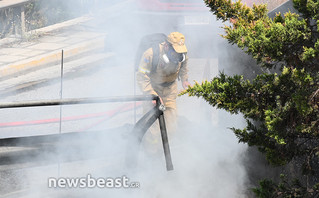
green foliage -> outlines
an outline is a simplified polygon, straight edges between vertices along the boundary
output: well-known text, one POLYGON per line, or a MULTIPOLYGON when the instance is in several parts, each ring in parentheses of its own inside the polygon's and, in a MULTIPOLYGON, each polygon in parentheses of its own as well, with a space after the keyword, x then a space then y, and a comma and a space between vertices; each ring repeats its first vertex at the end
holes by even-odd
MULTIPOLYGON (((279 12, 274 19, 267 17, 267 12, 266 5, 253 6, 253 8, 250 8, 242 4, 240 1, 233 3, 229 0, 205 0, 206 4, 217 17, 223 21, 230 20, 232 25, 223 27, 227 34, 223 36, 232 44, 236 44, 254 57, 258 62, 262 66, 270 68, 274 67, 274 63, 283 63, 287 66, 292 66, 299 68, 313 69, 313 62, 319 52, 318 45, 314 45, 314 39, 317 41, 316 35, 319 33, 309 24, 317 17, 302 18, 297 14, 288 12, 282 16, 279 12)), ((308 1, 307 6, 314 9, 308 1)))
POLYGON ((246 142, 251 146, 255 145, 260 147, 268 155, 268 160, 277 165, 281 165, 290 160, 297 155, 303 155, 309 148, 300 144, 298 139, 318 138, 318 128, 319 110, 310 101, 308 97, 318 89, 319 81, 319 75, 313 76, 308 73, 304 70, 295 69, 284 67, 282 74, 263 74, 259 75, 251 82, 238 75, 231 77, 222 73, 210 82, 206 81, 200 84, 196 82, 194 86, 181 93, 203 98, 213 106, 229 111, 231 113, 242 113, 247 120, 248 124, 246 128, 242 130, 238 129, 233 130, 241 142, 246 142), (259 125, 255 127, 250 120, 258 121, 259 125))
POLYGON ((272 198, 276 197, 281 198, 305 198, 318 197, 319 193, 318 184, 314 185, 314 189, 308 189, 302 186, 302 185, 299 180, 295 179, 290 183, 287 178, 286 175, 281 175, 281 181, 279 184, 275 184, 273 181, 269 180, 264 180, 260 181, 260 186, 261 187, 252 189, 255 193, 258 198, 272 198))
MULTIPOLYGON (((319 42, 318 22, 319 12, 319 5, 318 1, 294 0, 295 7, 302 15, 288 12, 283 15, 279 13, 273 18, 268 18, 266 5, 255 5, 251 8, 244 5, 239 1, 235 2, 228 0, 205 0, 206 4, 221 21, 230 21, 230 25, 225 25, 225 37, 230 43, 235 44, 256 59, 260 67, 278 70, 273 73, 262 73, 250 81, 239 75, 228 76, 223 73, 209 81, 198 83, 181 93, 203 98, 210 104, 218 108, 224 109, 233 114, 242 113, 247 122, 247 126, 243 129, 231 128, 240 141, 252 146, 257 146, 261 152, 265 153, 268 161, 275 165, 284 165, 297 158, 302 160, 303 174, 314 174, 313 166, 318 158, 319 150, 319 42)), ((265 180, 260 187, 270 186, 269 192, 256 190, 255 193, 262 197, 302 197, 309 191, 296 192, 288 188, 303 189, 294 182, 292 186, 287 183, 278 186, 265 180), (291 192, 286 195, 284 191, 291 192), (266 194, 276 192, 275 194, 266 194)))

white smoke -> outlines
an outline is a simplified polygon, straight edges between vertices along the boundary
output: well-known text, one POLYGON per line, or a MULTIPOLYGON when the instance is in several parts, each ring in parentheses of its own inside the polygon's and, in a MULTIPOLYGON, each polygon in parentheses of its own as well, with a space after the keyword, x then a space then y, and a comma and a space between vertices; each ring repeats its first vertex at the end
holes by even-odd
MULTIPOLYGON (((130 111, 102 120, 92 119, 62 122, 62 133, 73 132, 83 129, 90 131, 108 131, 108 129, 119 128, 119 131, 104 133, 92 136, 80 136, 73 139, 68 139, 58 142, 57 148, 35 153, 35 162, 26 168, 15 163, 10 169, 12 177, 24 191, 17 191, 11 186, 13 192, 6 192, 8 197, 85 197, 214 197, 218 198, 235 197, 244 197, 245 187, 247 180, 242 158, 245 152, 246 146, 238 143, 237 139, 227 127, 243 127, 243 120, 241 116, 230 115, 223 111, 215 109, 200 99, 183 96, 178 99, 178 107, 179 129, 175 134, 169 134, 169 141, 171 149, 174 171, 166 172, 163 151, 156 157, 141 157, 136 170, 127 169, 124 164, 125 159, 127 135, 134 123, 134 113, 130 111), (141 187, 136 189, 104 189, 94 188, 54 189, 48 188, 48 177, 67 178, 85 177, 89 174, 96 178, 116 177, 127 176, 132 181, 140 182, 141 187), (46 163, 40 163, 42 159, 46 159, 46 163)), ((213 78, 218 75, 218 70, 232 73, 231 68, 224 66, 219 59, 220 54, 227 57, 227 49, 223 47, 223 41, 218 34, 223 32, 219 27, 223 25, 217 21, 208 10, 204 11, 188 13, 188 11, 177 13, 175 22, 173 13, 167 12, 167 16, 163 13, 150 17, 144 12, 135 9, 136 4, 132 1, 110 2, 104 4, 97 1, 91 1, 98 4, 90 12, 95 19, 81 26, 86 30, 104 32, 106 36, 106 50, 117 53, 115 57, 107 61, 95 71, 90 71, 89 75, 74 76, 66 74, 63 89, 63 98, 124 96, 134 94, 134 57, 140 38, 147 34, 162 32, 167 34, 173 31, 181 31, 186 37, 186 43, 189 53, 189 70, 190 82, 213 78), (185 16, 192 17, 196 20, 199 14, 203 20, 209 15, 210 25, 190 25, 184 23, 185 16), (162 19, 166 21, 166 25, 157 26, 162 19)), ((71 117, 111 111, 127 103, 108 103, 102 104, 63 106, 62 111, 63 117, 71 117)), ((59 98, 59 83, 57 82, 23 93, 17 93, 14 99, 33 100, 59 98)), ((59 116, 59 107, 45 107, 44 113, 38 108, 31 108, 27 117, 19 114, 19 110, 8 110, 6 114, 10 121, 21 120, 47 119, 59 116)), ((22 133, 36 133, 43 129, 45 133, 57 133, 59 129, 59 122, 53 125, 32 126, 17 128, 22 133)), ((143 115, 140 108, 137 112, 137 120, 143 115)), ((12 130, 6 128, 4 134, 16 133, 12 130)), ((205 4, 201 0, 193 1, 205 4)), ((142 149, 138 147, 130 149, 142 149)))

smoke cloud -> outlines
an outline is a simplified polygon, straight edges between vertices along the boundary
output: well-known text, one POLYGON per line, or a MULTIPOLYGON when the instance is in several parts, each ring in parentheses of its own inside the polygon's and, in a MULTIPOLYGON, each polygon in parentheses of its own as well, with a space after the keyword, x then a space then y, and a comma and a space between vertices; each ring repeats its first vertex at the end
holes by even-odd
MULTIPOLYGON (((244 123, 241 115, 232 115, 212 107, 200 99, 183 96, 178 98, 178 128, 175 134, 168 133, 174 167, 174 171, 166 171, 163 150, 160 143, 158 154, 151 156, 139 144, 129 149, 140 151, 137 168, 128 170, 125 163, 125 155, 127 151, 127 142, 135 121, 135 115, 131 108, 134 103, 126 102, 62 106, 62 117, 66 118, 61 124, 61 133, 74 133, 59 138, 59 122, 52 122, 0 128, 2 137, 26 136, 49 134, 54 135, 37 142, 28 142, 25 138, 18 142, 19 147, 6 147, 8 151, 0 155, 1 159, 10 159, 11 165, 3 163, 0 166, 2 193, 7 197, 148 197, 215 197, 219 198, 238 197, 245 197, 247 178, 243 162, 246 146, 239 143, 229 127, 243 127, 244 123), (97 178, 115 178, 125 176, 132 182, 136 181, 140 184, 140 188, 48 188, 48 178, 82 178, 88 175, 97 178)), ((81 25, 83 32, 96 31, 105 33, 105 51, 97 53, 116 53, 113 57, 94 69, 76 71, 66 74, 63 84, 63 98, 124 96, 134 95, 134 58, 140 39, 147 34, 156 33, 168 34, 173 31, 179 31, 185 35, 189 59, 189 82, 209 80, 218 75, 219 70, 229 74, 240 72, 240 69, 231 67, 232 63, 237 64, 232 55, 227 44, 220 36, 223 24, 217 21, 208 9, 200 11, 152 12, 138 9, 138 4, 132 1, 109 1, 105 3, 98 1, 89 1, 90 5, 89 15, 94 19, 81 25)), ((60 107, 36 107, 20 109, 1 110, 1 118, 7 122, 38 120, 46 120, 59 117, 60 107)), ((1 100, 3 101, 17 101, 59 98, 60 85, 58 81, 51 81, 43 86, 17 93, 1 100)), ((138 121, 144 114, 138 102, 136 118, 138 121)), ((202 0, 193 0, 188 3, 199 3, 205 8, 202 0)), ((70 3, 67 7, 75 11, 70 3)), ((142 94, 138 89, 137 94, 142 94)))

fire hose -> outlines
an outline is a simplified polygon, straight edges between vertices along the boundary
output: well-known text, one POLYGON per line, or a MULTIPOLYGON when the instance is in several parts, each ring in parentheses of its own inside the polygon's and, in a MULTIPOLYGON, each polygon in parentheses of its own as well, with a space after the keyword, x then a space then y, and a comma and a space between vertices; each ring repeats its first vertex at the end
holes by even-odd
MULTIPOLYGON (((166 167, 168 171, 173 170, 173 166, 168 142, 168 138, 166 128, 163 112, 165 109, 158 96, 128 96, 124 97, 95 98, 66 99, 54 100, 39 101, 19 102, 12 102, 4 103, 0 104, 0 109, 9 108, 29 107, 40 106, 72 105, 77 104, 101 103, 110 102, 120 102, 156 100, 156 106, 142 117, 135 125, 130 139, 128 148, 134 144, 140 144, 144 135, 150 126, 158 119, 159 119, 162 140, 166 163, 166 167)), ((2 128, 3 127, 11 125, 16 126, 26 124, 36 124, 60 121, 60 119, 51 119, 47 120, 40 120, 24 122, 1 123, 2 128)), ((111 117, 118 113, 122 111, 127 111, 131 109, 127 106, 123 106, 119 108, 110 112, 101 113, 109 116, 107 117, 111 117)), ((132 150, 128 149, 127 161, 134 165, 136 161, 138 152, 129 152, 132 150)), ((86 117, 93 117, 98 115, 96 114, 92 114, 90 115, 73 117, 63 118, 66 120, 79 119, 83 119, 86 117)))

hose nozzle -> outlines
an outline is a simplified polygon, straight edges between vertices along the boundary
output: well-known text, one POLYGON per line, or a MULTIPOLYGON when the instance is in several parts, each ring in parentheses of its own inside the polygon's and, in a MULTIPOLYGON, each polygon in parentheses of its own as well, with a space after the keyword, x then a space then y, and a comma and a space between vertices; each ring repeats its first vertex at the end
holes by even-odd
POLYGON ((161 111, 165 111, 166 110, 166 106, 165 108, 164 104, 160 104, 159 107, 160 112, 161 111))

